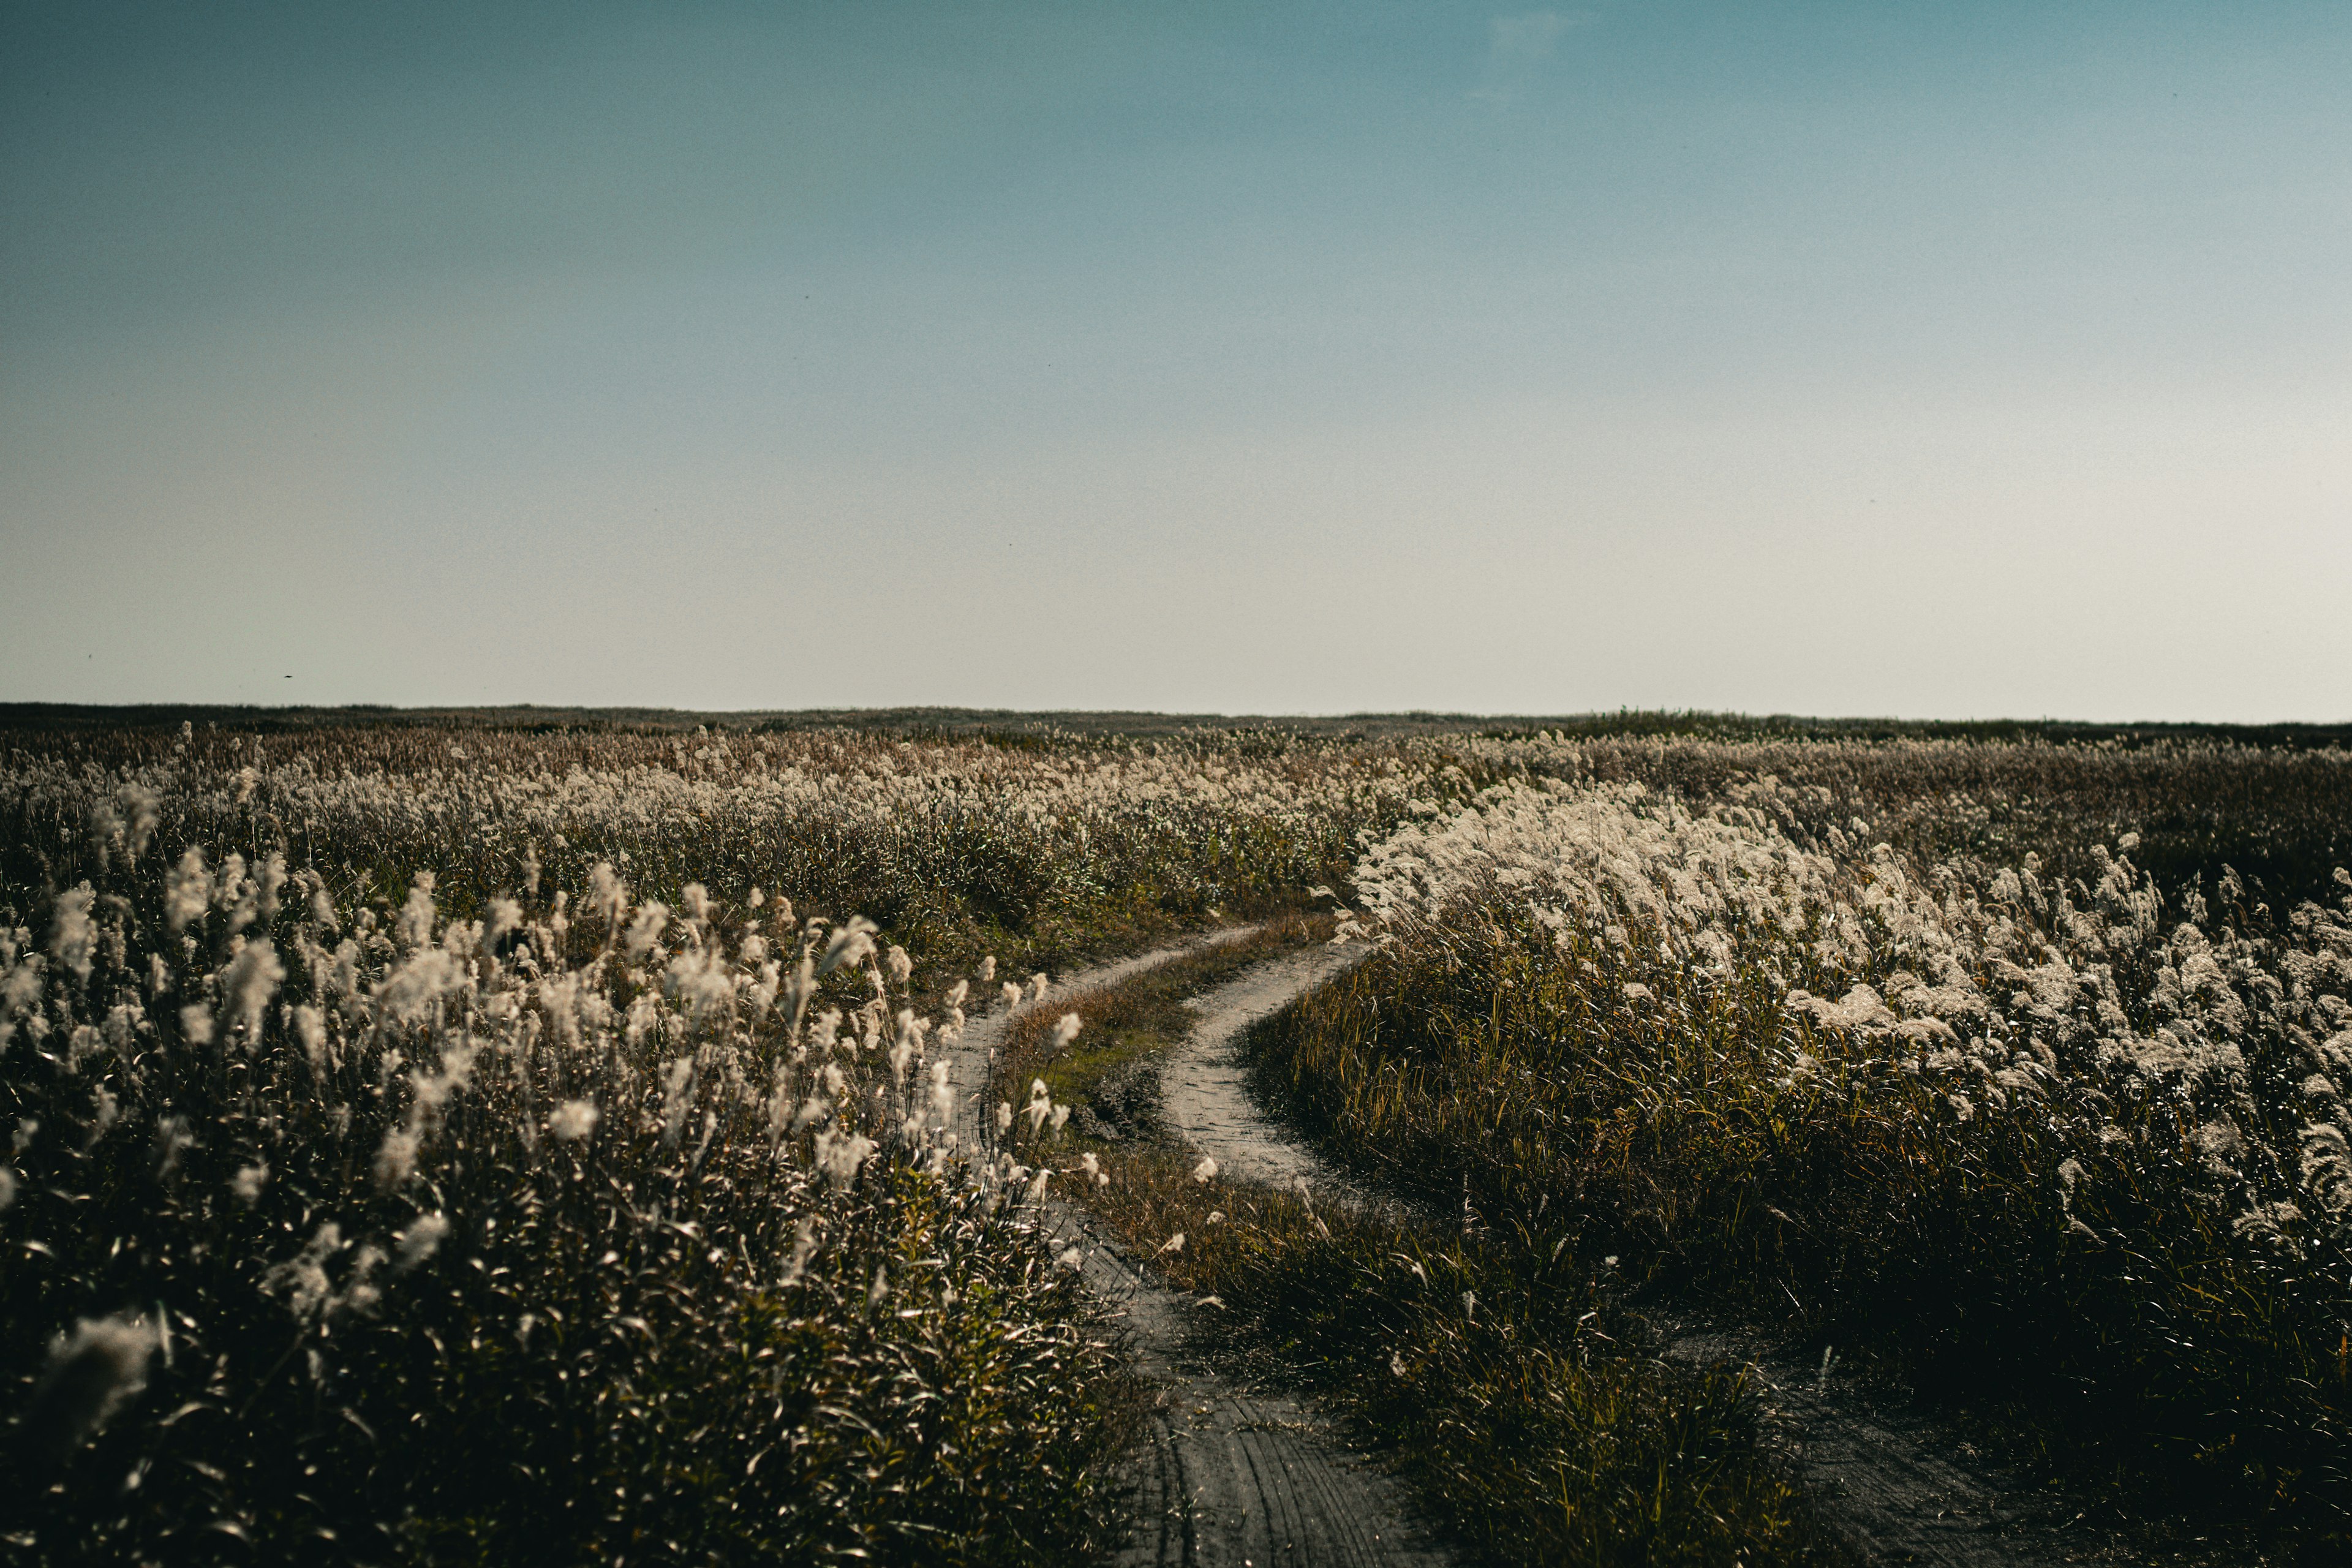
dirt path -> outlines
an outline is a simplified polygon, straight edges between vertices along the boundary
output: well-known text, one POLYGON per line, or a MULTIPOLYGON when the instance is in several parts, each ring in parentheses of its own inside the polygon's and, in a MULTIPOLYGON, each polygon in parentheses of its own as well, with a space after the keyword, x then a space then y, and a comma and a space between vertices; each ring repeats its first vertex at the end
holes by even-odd
POLYGON ((1768 1422, 1845 1536, 1867 1563, 1931 1564, 1940 1568, 2033 1568, 2084 1560, 2102 1540, 2063 1536, 2051 1501, 2015 1488, 1993 1468, 1979 1463, 1952 1434, 1855 1384, 1836 1365, 1776 1347, 1751 1332, 1672 1322, 1653 1310, 1649 1321, 1664 1337, 1667 1358, 1693 1364, 1745 1363, 1760 1382, 1768 1422))
POLYGON ((1261 1111, 1248 1088, 1239 1044, 1251 1026, 1360 962, 1370 950, 1359 945, 1340 948, 1318 946, 1267 962, 1187 1003, 1199 1017, 1191 1037, 1161 1067, 1161 1104, 1169 1127, 1188 1143, 1213 1158, 1226 1176, 1287 1189, 1302 1179, 1314 1187, 1337 1187, 1360 1196, 1314 1152, 1285 1136, 1261 1111))
MULTIPOLYGON (((1409 1490, 1349 1445, 1342 1429, 1306 1401, 1239 1380, 1191 1354, 1192 1314, 1206 1310, 1153 1280, 1099 1235, 1074 1207, 1056 1205, 1049 1222, 1085 1255, 1084 1274, 1091 1289, 1122 1307, 1135 1338, 1141 1370, 1162 1387, 1133 1478, 1136 1529, 1121 1563, 1211 1568, 1440 1568, 1455 1561, 1417 1521, 1409 1490)), ((959 1137, 966 1148, 986 1148, 983 1089, 1011 1013, 973 1020, 946 1058, 960 1096, 959 1137)), ((1054 1009, 1058 995, 1108 985, 1188 950, 1173 947, 1066 977, 1037 1008, 1054 1009)), ((1323 973, 1298 970, 1294 987, 1276 995, 1260 978, 1280 960, 1209 994, 1213 1011, 1197 1036, 1209 1034, 1217 996, 1253 984, 1256 1017, 1281 1006, 1323 973)), ((1248 933, 1246 928, 1210 939, 1231 941, 1248 933)))
MULTIPOLYGON (((1937 1568, 2032 1568, 2065 1562, 2095 1542, 2069 1542, 2071 1553, 2049 1528, 2046 1507, 2030 1510, 1996 1474, 1964 1456, 1957 1440, 1903 1411, 1882 1408, 1838 1371, 1770 1347, 1762 1338, 1659 1321, 1669 1358, 1692 1363, 1745 1363, 1760 1379, 1772 1428, 1865 1563, 1934 1565, 1937 1568)), ((1303 1179, 1318 1190, 1350 1191, 1352 1186, 1313 1151, 1293 1141, 1264 1114, 1247 1089, 1239 1044, 1249 1026, 1358 962, 1364 950, 1324 948, 1274 960, 1194 1000, 1202 1019, 1186 1044, 1170 1056, 1160 1069, 1163 1101, 1171 1130, 1214 1158, 1228 1175, 1285 1186, 1303 1179)))
MULTIPOLYGON (((1165 1387, 1135 1480, 1138 1533, 1121 1562, 1135 1564, 1440 1564, 1454 1560, 1417 1517, 1407 1489, 1351 1447, 1340 1427, 1294 1396, 1245 1385, 1188 1353, 1193 1300, 1159 1284, 1095 1231, 1077 1209, 1057 1205, 1051 1222, 1085 1253, 1088 1284, 1126 1309, 1144 1371, 1165 1387)), ((2069 1562, 2114 1561, 2114 1542, 2064 1532, 2051 1503, 2019 1490, 1936 1425, 1875 1397, 1840 1371, 1741 1331, 1682 1322, 1651 1310, 1668 1359, 1697 1364, 1740 1362, 1760 1380, 1770 1428, 1864 1563, 1958 1568, 2040 1568, 2069 1562)), ((1249 1027, 1360 961, 1364 950, 1320 947, 1267 961, 1188 1003, 1200 1017, 1189 1038, 1161 1064, 1160 1088, 1168 1127, 1237 1179, 1365 1196, 1324 1160, 1268 1120, 1249 1092, 1239 1045, 1249 1027)), ((984 1147, 979 1094, 1010 1014, 974 1021, 950 1061, 966 1111, 959 1129, 968 1146, 984 1147)), ((1055 994, 1102 988, 1189 950, 1173 947, 1068 977, 1055 994)))

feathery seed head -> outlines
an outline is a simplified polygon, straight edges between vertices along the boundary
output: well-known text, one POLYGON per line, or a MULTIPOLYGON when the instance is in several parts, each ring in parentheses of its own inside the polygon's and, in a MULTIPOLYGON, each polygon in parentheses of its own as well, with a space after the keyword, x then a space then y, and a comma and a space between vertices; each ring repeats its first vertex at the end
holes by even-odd
POLYGON ((575 1099, 560 1103, 549 1117, 549 1132, 556 1139, 566 1142, 577 1142, 586 1138, 592 1133, 599 1119, 599 1110, 593 1100, 575 1099))
POLYGON ((451 1230, 451 1225, 445 1214, 438 1211, 420 1216, 394 1238, 398 1248, 394 1268, 397 1273, 408 1273, 434 1257, 451 1230))
POLYGON ((54 1456, 72 1451, 145 1387, 148 1362, 160 1342, 158 1327, 142 1316, 117 1315, 102 1319, 79 1319, 70 1334, 60 1333, 51 1341, 47 1365, 20 1421, 25 1440, 54 1456))

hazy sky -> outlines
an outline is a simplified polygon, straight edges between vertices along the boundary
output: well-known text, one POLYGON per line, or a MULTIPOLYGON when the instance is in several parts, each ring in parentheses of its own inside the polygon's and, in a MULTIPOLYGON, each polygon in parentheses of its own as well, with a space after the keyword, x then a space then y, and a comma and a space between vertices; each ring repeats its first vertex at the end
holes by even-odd
POLYGON ((907 703, 1321 712, 1413 708, 1550 713, 1630 705, 1922 716, 2352 720, 2352 5, 1628 4, 1533 12, 1429 5, 719 5, 0 4, 0 699, 631 704, 716 708, 907 703))

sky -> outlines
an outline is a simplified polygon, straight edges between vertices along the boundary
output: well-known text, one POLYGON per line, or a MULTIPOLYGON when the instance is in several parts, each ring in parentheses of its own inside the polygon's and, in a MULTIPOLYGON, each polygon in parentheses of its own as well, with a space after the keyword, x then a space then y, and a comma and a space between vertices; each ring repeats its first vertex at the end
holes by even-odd
POLYGON ((1436 4, 450 5, 0 3, 0 700, 799 707, 914 705, 1285 713, 1565 713, 1632 707, 1897 717, 2352 721, 2352 8, 2339 4, 1608 4, 1544 11, 1436 4))

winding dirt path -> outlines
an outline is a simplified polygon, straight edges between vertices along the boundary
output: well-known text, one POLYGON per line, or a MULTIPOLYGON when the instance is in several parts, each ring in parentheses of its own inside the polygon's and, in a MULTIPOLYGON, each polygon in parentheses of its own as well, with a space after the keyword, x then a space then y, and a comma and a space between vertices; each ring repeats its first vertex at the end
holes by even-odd
POLYGON ((1312 1150, 1289 1139, 1265 1116, 1249 1089, 1240 1044, 1250 1027, 1359 963, 1370 950, 1353 944, 1346 947, 1318 946, 1270 960, 1188 1002, 1198 1020, 1187 1041, 1166 1059, 1160 1073, 1162 1107, 1169 1127, 1191 1145, 1215 1159, 1226 1176, 1287 1189, 1303 1180, 1315 1188, 1335 1187, 1360 1199, 1364 1195, 1312 1150))
MULTIPOLYGON (((2047 1522, 2048 1507, 2030 1508, 1991 1471, 1969 1460, 1957 1439, 1905 1411, 1883 1407, 1838 1372, 1772 1346, 1759 1336, 1676 1323, 1650 1311, 1669 1359, 1695 1364, 1745 1363, 1760 1384, 1771 1429, 1863 1562, 1954 1568, 2035 1568, 2075 1559, 2095 1542, 2062 1543, 2047 1522)), ((1240 1042, 1250 1026, 1358 962, 1366 950, 1325 948, 1273 960, 1193 1001, 1202 1019, 1186 1043, 1168 1058, 1160 1069, 1163 1101, 1171 1128, 1234 1176, 1286 1186, 1302 1179, 1319 1190, 1355 1191, 1318 1153, 1291 1139, 1265 1115, 1248 1090, 1240 1042)))
MULTIPOLYGON (((1419 1520, 1408 1489, 1349 1443, 1342 1428, 1306 1400, 1235 1378, 1192 1355, 1193 1299, 1161 1286, 1112 1245, 1073 1205, 1050 1205, 1049 1223, 1084 1255, 1083 1275, 1091 1289, 1121 1307, 1133 1335, 1141 1371, 1160 1386, 1147 1441, 1132 1473, 1135 1531, 1119 1562, 1141 1568, 1450 1568, 1456 1559, 1419 1520)), ((1053 1009, 1061 996, 1102 987, 1194 949, 1171 948, 1068 976, 1041 1002, 971 1022, 962 1041, 944 1054, 959 1095, 958 1140, 968 1150, 986 1149, 988 1119, 982 1093, 1009 1019, 1031 1008, 1053 1009)), ((1207 1036, 1219 1017, 1216 999, 1238 988, 1252 988, 1250 1019, 1272 1012, 1328 974, 1328 970, 1287 972, 1279 987, 1262 977, 1290 961, 1276 961, 1207 994, 1212 1010, 1194 1037, 1207 1036)), ((1237 1161, 1255 1159, 1245 1134, 1234 1147, 1237 1161)), ((1255 928, 1242 928, 1207 940, 1235 941, 1255 928)))
MULTIPOLYGON (((1161 1286, 1068 1205, 1055 1205, 1049 1223, 1083 1251, 1088 1285, 1125 1309, 1144 1372, 1163 1387, 1134 1480, 1137 1531, 1121 1563, 1243 1568, 1264 1564, 1447 1564, 1457 1560, 1419 1517, 1407 1489, 1352 1447, 1339 1426, 1292 1394, 1250 1386, 1191 1355, 1193 1299, 1161 1286)), ((1958 1568, 2054 1568, 2060 1563, 2118 1562, 2118 1544, 2100 1532, 2068 1533, 2053 1501, 2021 1490, 1935 1424, 1877 1396, 1840 1372, 1738 1328, 1703 1326, 1649 1308, 1666 1358, 1692 1364, 1745 1363, 1760 1384, 1770 1430, 1864 1563, 1958 1568)), ((1346 1194, 1385 1206, 1274 1123, 1249 1093, 1240 1044, 1248 1028, 1360 961, 1365 949, 1318 947, 1269 960, 1190 1001, 1200 1021, 1160 1068, 1163 1110, 1170 1128, 1238 1179, 1346 1194)), ((950 1056, 952 1081, 966 1092, 959 1129, 967 1148, 987 1146, 980 1094, 1011 1013, 975 1020, 950 1056)), ((1041 1006, 1053 1009, 1058 996, 1103 987, 1194 949, 1176 946, 1069 976, 1041 1006)), ((1240 928, 1206 940, 1234 941, 1255 928, 1240 928)))

